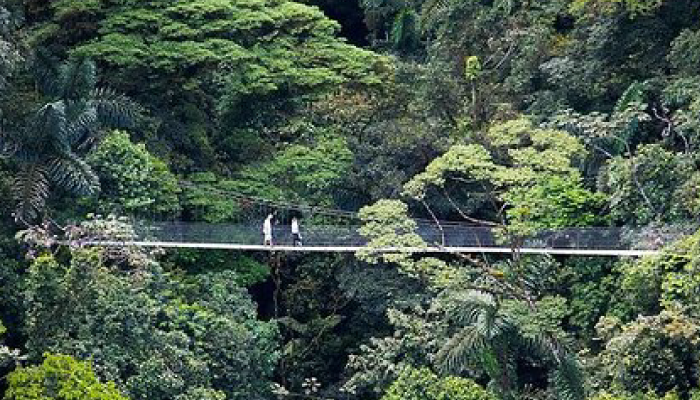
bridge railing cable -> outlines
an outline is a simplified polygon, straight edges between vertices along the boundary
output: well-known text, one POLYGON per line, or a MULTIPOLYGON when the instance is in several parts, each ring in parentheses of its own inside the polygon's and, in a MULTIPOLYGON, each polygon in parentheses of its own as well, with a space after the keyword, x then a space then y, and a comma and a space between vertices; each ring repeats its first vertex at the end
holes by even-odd
MULTIPOLYGON (((306 213, 313 215, 318 215, 355 220, 358 224, 361 218, 359 211, 353 211, 337 209, 327 207, 304 204, 290 201, 274 200, 257 196, 249 195, 229 189, 207 188, 207 190, 221 196, 231 199, 250 206, 263 206, 276 211, 294 211, 306 213)), ((461 221, 439 221, 442 226, 449 226, 453 225, 462 226, 466 225, 471 226, 476 226, 475 224, 461 221)), ((414 218, 412 219, 420 224, 435 224, 434 220, 427 218, 414 218)), ((181 181, 181 186, 185 188, 198 188, 194 183, 186 181, 181 181)))
MULTIPOLYGON (((142 221, 134 225, 138 240, 156 242, 200 243, 258 245, 263 243, 261 227, 257 225, 196 223, 186 222, 154 222, 142 221)), ((629 230, 621 228, 569 228, 542 232, 524 239, 520 246, 524 248, 585 249, 613 250, 655 248, 661 244, 650 241, 645 245, 629 242, 629 230)), ((419 224, 416 232, 428 246, 441 246, 443 232, 445 237, 444 247, 459 248, 498 248, 509 247, 509 243, 494 228, 462 225, 450 225, 442 227, 442 231, 434 224, 419 224)), ((369 241, 359 233, 359 225, 315 225, 301 227, 302 245, 313 247, 327 247, 331 246, 356 247, 365 246, 369 241)), ((274 245, 294 245, 290 225, 274 225, 273 229, 274 245)))

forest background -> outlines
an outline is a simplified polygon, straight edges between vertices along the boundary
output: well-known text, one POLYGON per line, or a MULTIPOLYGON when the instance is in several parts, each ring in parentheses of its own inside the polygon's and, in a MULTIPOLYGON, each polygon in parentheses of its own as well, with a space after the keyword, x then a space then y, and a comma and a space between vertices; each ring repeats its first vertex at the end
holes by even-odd
MULTIPOLYGON (((0 11, 0 395, 7 399, 429 399, 668 399, 700 399, 700 234, 695 234, 700 208, 700 2, 687 0, 1 0, 0 11), (72 220, 68 236, 129 234, 128 217, 214 223, 247 221, 259 225, 271 209, 248 207, 226 193, 358 212, 371 246, 420 244, 415 218, 435 218, 498 227, 513 237, 564 227, 622 227, 642 232, 635 242, 651 239, 668 246, 660 255, 637 259, 528 256, 388 255, 281 254, 183 250, 103 249, 55 244, 56 226, 72 220), (680 232, 686 238, 669 243, 680 232)), ((302 223, 333 223, 332 217, 302 215, 302 223)))

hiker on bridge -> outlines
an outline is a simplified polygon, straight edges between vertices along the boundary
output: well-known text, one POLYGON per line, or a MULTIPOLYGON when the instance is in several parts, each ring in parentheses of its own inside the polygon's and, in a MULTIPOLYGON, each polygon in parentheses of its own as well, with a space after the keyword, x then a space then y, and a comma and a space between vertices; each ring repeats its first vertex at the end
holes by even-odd
POLYGON ((302 246, 302 238, 300 233, 299 222, 297 218, 293 217, 291 221, 291 229, 293 245, 296 246, 302 246))
POLYGON ((273 233, 272 228, 273 218, 274 218, 272 213, 270 213, 265 220, 263 224, 264 245, 268 245, 272 246, 273 244, 273 233))

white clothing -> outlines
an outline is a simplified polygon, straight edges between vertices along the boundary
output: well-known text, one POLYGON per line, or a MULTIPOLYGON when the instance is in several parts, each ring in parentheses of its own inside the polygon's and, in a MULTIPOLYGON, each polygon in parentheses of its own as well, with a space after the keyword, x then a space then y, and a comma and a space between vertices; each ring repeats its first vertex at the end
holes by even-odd
POLYGON ((297 219, 292 219, 291 224, 291 233, 294 234, 298 234, 300 233, 298 221, 297 219))
POLYGON ((272 221, 273 217, 274 216, 270 215, 265 219, 263 226, 264 244, 268 245, 272 245, 272 239, 273 241, 272 232, 272 221))
POLYGON ((272 235, 272 217, 268 217, 264 222, 263 229, 263 233, 266 238, 269 236, 270 238, 272 235))

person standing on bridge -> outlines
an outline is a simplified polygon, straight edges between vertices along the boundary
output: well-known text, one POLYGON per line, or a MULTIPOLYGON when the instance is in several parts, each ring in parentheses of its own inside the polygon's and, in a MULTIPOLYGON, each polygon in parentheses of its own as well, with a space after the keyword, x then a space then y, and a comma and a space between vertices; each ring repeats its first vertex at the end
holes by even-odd
POLYGON ((263 226, 264 245, 268 245, 272 246, 273 244, 273 233, 272 228, 273 218, 274 218, 272 213, 270 213, 265 220, 263 226))
POLYGON ((293 217, 291 221, 291 229, 293 244, 295 246, 302 246, 302 238, 300 233, 299 222, 297 218, 293 217))

